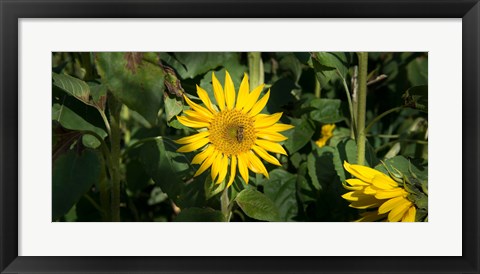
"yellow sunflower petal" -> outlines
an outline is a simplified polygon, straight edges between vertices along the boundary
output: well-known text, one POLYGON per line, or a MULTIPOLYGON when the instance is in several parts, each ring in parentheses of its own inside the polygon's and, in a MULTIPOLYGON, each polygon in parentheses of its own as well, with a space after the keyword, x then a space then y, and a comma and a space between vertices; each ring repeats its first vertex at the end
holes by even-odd
POLYGON ((402 222, 415 222, 416 214, 416 209, 413 205, 412 207, 410 207, 406 214, 405 213, 402 219, 402 222))
POLYGON ((344 183, 342 183, 343 187, 348 190, 353 190, 351 191, 359 190, 363 191, 363 188, 366 186, 349 186, 348 184, 344 183))
POLYGON ((256 139, 254 143, 266 150, 271 152, 278 153, 282 154, 287 155, 286 151, 285 150, 280 144, 273 142, 268 141, 266 140, 256 139))
POLYGON ((382 214, 386 213, 390 211, 394 208, 402 205, 406 202, 409 202, 403 197, 396 197, 389 200, 388 200, 381 205, 378 210, 379 213, 382 214))
POLYGON ((224 156, 222 153, 218 153, 217 157, 214 160, 211 167, 211 176, 213 182, 218 175, 221 167, 221 162, 224 156))
POLYGON ((207 118, 199 113, 191 109, 187 109, 189 110, 184 110, 183 113, 184 114, 188 116, 187 118, 190 118, 195 121, 208 122, 208 123, 212 120, 208 118, 207 118))
POLYGON ((393 188, 395 189, 387 190, 379 190, 375 196, 378 199, 388 199, 400 196, 404 196, 407 194, 405 190, 401 188, 393 188))
POLYGON ((369 184, 359 179, 347 179, 346 182, 352 186, 368 186, 369 184))
POLYGON ((260 114, 256 115, 254 123, 256 129, 261 129, 272 126, 274 124, 281 118, 282 114, 281 111, 280 113, 276 113, 271 115, 264 114, 260 114))
POLYGON ((190 143, 181 147, 177 149, 177 152, 184 152, 182 153, 194 151, 204 146, 209 143, 209 139, 208 138, 204 138, 192 143, 190 143))
POLYGON ((257 101, 248 114, 252 117, 260 113, 263 109, 267 103, 270 95, 270 90, 267 91, 267 92, 261 99, 257 101))
POLYGON ((373 195, 377 193, 377 190, 371 186, 368 186, 364 188, 363 191, 365 194, 369 195, 373 195))
POLYGON ((228 71, 226 71, 225 82, 225 91, 224 89, 225 94, 225 98, 227 109, 233 109, 233 108, 235 104, 235 91, 234 84, 232 80, 228 71))
POLYGON ((248 75, 245 73, 241 83, 240 86, 236 104, 236 109, 241 110, 244 106, 246 104, 249 92, 249 82, 248 75))
POLYGON ((253 106, 254 106, 257 101, 260 94, 264 87, 264 84, 262 84, 254 89, 251 93, 248 94, 247 101, 244 106, 243 108, 243 112, 246 113, 248 113, 253 106))
POLYGON ((244 180, 247 185, 249 180, 248 167, 248 159, 246 154, 243 153, 238 155, 238 166, 240 174, 244 180))
POLYGON ((398 187, 398 184, 390 177, 385 174, 381 173, 373 176, 373 177, 371 180, 372 184, 381 189, 385 189, 386 190, 396 188, 398 187))
POLYGON ((345 199, 345 200, 352 201, 359 201, 360 199, 367 198, 367 195, 364 194, 360 191, 352 191, 342 195, 341 197, 345 199))
POLYGON ((276 158, 271 155, 266 151, 262 148, 258 146, 254 145, 252 148, 258 155, 266 161, 272 164, 279 166, 281 166, 280 162, 276 158))
POLYGON ((256 133, 256 136, 263 139, 275 142, 279 142, 287 140, 288 138, 279 133, 274 132, 270 131, 271 132, 265 131, 261 131, 256 133))
POLYGON ((224 110, 225 108, 225 99, 223 89, 220 83, 213 72, 212 73, 212 82, 214 93, 215 98, 217 102, 217 104, 220 110, 224 110))
POLYGON ((227 188, 228 187, 233 183, 236 173, 237 163, 237 157, 234 155, 232 155, 230 166, 231 166, 230 173, 230 178, 227 184, 227 188))
POLYGON ((228 157, 226 156, 222 158, 220 166, 220 170, 218 179, 216 183, 216 184, 220 184, 221 183, 225 180, 228 169, 228 157))
POLYGON ((265 129, 266 130, 270 131, 281 132, 294 128, 294 126, 293 125, 289 125, 285 124, 277 123, 265 129))
MULTIPOLYGON (((249 161, 251 164, 255 169, 257 171, 261 173, 266 177, 269 178, 269 175, 265 167, 258 157, 251 151, 248 154, 249 161)), ((254 171, 253 169, 252 171, 254 171)))
POLYGON ((214 150, 212 154, 209 155, 207 159, 203 162, 197 171, 194 175, 194 177, 198 176, 204 172, 207 169, 211 166, 215 158, 217 157, 218 151, 214 150))
POLYGON ((178 144, 184 144, 196 142, 208 136, 209 136, 210 132, 208 131, 204 131, 190 136, 184 137, 174 141, 175 142, 178 144))
POLYGON ((211 101, 207 92, 203 89, 197 85, 196 87, 197 89, 197 94, 202 101, 209 110, 214 114, 217 112, 213 106, 212 102, 211 101))
POLYGON ((199 105, 192 101, 185 95, 184 96, 184 97, 188 105, 194 110, 201 115, 208 119, 212 119, 213 118, 213 114, 207 109, 199 105))
POLYGON ((392 209, 388 215, 388 218, 389 222, 397 222, 401 220, 405 214, 412 204, 410 201, 405 201, 405 202, 398 206, 392 209))
POLYGON ((202 121, 192 119, 192 118, 187 117, 183 116, 177 116, 177 120, 182 124, 188 127, 197 128, 205 128, 211 125, 209 124, 211 123, 202 121))
POLYGON ((208 157, 213 154, 214 149, 213 145, 209 145, 208 147, 201 152, 195 155, 195 157, 193 158, 191 163, 194 164, 200 164, 208 157))
POLYGON ((366 195, 365 196, 361 196, 363 197, 357 201, 352 202, 349 206, 355 208, 360 209, 375 208, 380 206, 383 202, 383 201, 375 199, 375 197, 374 196, 366 195))
POLYGON ((377 175, 380 176, 384 175, 388 177, 388 176, 379 171, 369 167, 360 165, 349 164, 348 162, 344 161, 344 168, 352 175, 366 182, 367 182, 371 183, 373 178, 377 175))

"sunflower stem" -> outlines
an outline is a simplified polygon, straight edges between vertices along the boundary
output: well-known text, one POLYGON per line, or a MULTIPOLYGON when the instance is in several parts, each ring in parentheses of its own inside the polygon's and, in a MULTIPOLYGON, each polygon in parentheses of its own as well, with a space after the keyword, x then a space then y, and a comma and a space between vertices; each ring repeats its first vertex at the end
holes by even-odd
POLYGON ((367 81, 368 59, 368 52, 359 52, 358 55, 359 63, 358 86, 358 103, 357 116, 355 120, 357 127, 357 163, 360 165, 364 165, 365 158, 366 136, 365 128, 366 112, 367 81))
POLYGON ((258 86, 264 82, 264 74, 263 63, 261 57, 261 52, 249 52, 248 54, 247 52, 248 58, 248 63, 250 75, 250 82, 249 84, 251 89, 252 89, 258 86))
POLYGON ((111 221, 116 222, 120 222, 120 161, 121 163, 120 154, 120 128, 119 124, 120 116, 120 112, 122 105, 111 95, 108 102, 110 113, 110 119, 111 133, 110 137, 111 151, 111 186, 112 184, 111 193, 111 221))

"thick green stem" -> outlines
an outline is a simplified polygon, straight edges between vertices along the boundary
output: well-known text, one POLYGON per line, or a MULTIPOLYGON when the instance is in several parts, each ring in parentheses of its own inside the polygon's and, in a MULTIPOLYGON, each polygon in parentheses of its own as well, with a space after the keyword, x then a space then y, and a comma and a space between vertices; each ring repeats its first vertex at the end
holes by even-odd
POLYGON ((121 178, 120 169, 121 160, 120 153, 120 137, 121 135, 119 122, 120 116, 121 105, 112 95, 109 98, 110 121, 111 131, 110 141, 111 147, 111 175, 110 173, 111 181, 111 221, 118 222, 120 221, 120 176, 121 178))
POLYGON ((321 86, 320 82, 316 77, 315 80, 315 95, 317 98, 321 98, 321 86))
POLYGON ((357 164, 364 165, 365 159, 366 135, 365 129, 366 111, 367 84, 368 58, 368 52, 359 52, 358 55, 359 63, 358 86, 358 107, 356 120, 357 126, 357 135, 358 133, 357 142, 357 164))
POLYGON ((248 55, 248 63, 250 76, 250 88, 252 89, 258 86, 264 82, 264 74, 263 63, 261 57, 261 53, 259 52, 249 52, 248 55))

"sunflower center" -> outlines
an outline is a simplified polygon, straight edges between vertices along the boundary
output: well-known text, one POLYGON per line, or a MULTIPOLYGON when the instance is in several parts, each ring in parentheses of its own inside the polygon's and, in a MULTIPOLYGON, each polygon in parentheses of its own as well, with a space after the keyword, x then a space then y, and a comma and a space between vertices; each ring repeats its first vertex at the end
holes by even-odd
POLYGON ((211 142, 218 150, 227 155, 236 155, 240 153, 249 151, 254 144, 256 137, 254 129, 254 120, 246 114, 234 109, 230 110, 225 110, 217 113, 213 119, 208 129, 210 133, 209 137, 211 142))

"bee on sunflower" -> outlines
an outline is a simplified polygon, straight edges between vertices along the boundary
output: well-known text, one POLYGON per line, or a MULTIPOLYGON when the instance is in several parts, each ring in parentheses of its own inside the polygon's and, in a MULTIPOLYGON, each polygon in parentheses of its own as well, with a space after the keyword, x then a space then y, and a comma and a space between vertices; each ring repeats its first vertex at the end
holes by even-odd
POLYGON ((198 133, 175 141, 182 146, 176 151, 184 153, 188 152, 199 151, 192 160, 192 164, 200 165, 194 176, 198 176, 210 168, 212 180, 219 184, 225 180, 228 170, 230 170, 230 175, 227 186, 231 185, 235 179, 237 167, 241 177, 248 184, 250 171, 261 174, 268 178, 269 173, 260 159, 281 167, 279 160, 268 153, 276 153, 287 155, 287 151, 278 143, 288 139, 283 135, 279 133, 291 129, 292 125, 278 123, 283 113, 265 114, 260 113, 267 104, 270 94, 270 89, 260 99, 260 95, 264 88, 264 83, 250 90, 248 77, 245 73, 237 94, 232 80, 227 70, 223 87, 220 83, 213 72, 212 75, 212 84, 216 105, 211 101, 206 91, 197 85, 197 94, 204 106, 196 103, 184 95, 185 100, 191 109, 183 111, 184 116, 177 116, 178 121, 185 126, 196 129, 198 133))

